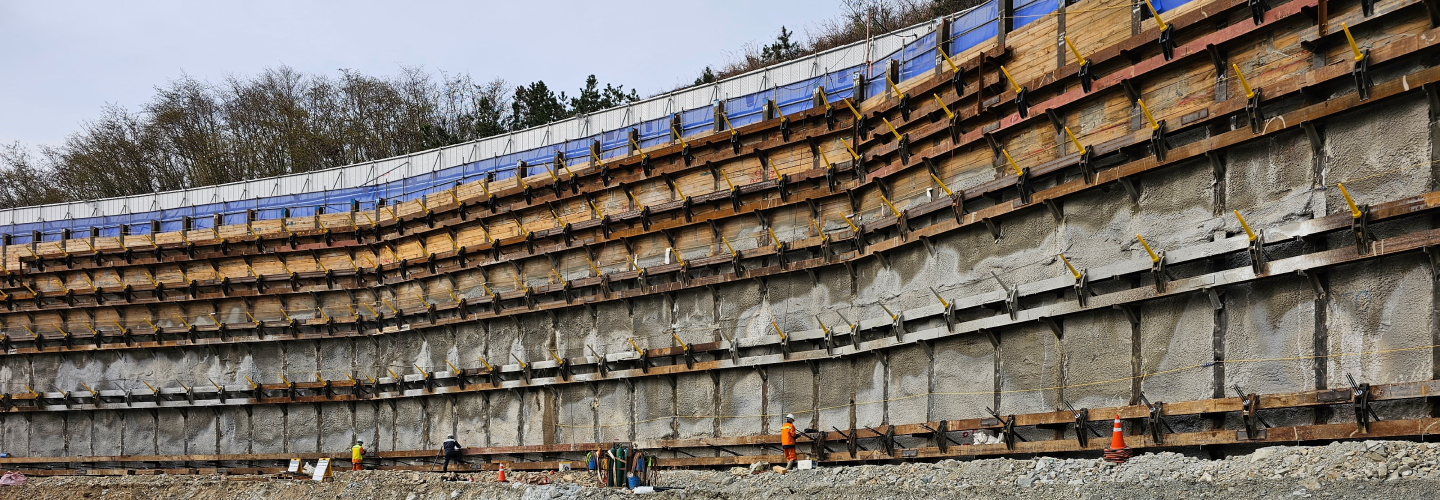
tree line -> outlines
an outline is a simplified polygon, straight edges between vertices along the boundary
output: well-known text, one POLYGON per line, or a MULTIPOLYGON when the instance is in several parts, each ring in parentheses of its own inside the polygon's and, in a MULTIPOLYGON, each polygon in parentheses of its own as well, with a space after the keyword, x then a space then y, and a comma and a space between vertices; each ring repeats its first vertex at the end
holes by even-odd
POLYGON ((573 97, 550 90, 543 81, 513 87, 500 78, 479 84, 468 75, 433 74, 416 68, 405 68, 395 77, 376 77, 343 70, 337 75, 308 74, 283 65, 249 77, 230 77, 216 84, 186 76, 155 89, 155 95, 136 110, 110 105, 57 146, 30 148, 18 143, 0 146, 0 206, 5 208, 173 190, 324 169, 431 149, 518 130, 639 100, 637 92, 608 84, 601 87, 593 74, 573 97))

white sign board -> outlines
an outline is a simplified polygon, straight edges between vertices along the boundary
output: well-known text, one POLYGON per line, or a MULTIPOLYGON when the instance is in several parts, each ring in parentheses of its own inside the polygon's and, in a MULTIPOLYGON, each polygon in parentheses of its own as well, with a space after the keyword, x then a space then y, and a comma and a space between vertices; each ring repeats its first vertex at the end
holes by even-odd
POLYGON ((300 471, 301 464, 301 460, 297 458, 294 458, 290 460, 287 470, 287 472, 292 473, 296 473, 300 471))
POLYGON ((312 478, 315 481, 324 481, 331 476, 331 469, 330 471, 331 461, 329 458, 323 458, 318 460, 312 478))

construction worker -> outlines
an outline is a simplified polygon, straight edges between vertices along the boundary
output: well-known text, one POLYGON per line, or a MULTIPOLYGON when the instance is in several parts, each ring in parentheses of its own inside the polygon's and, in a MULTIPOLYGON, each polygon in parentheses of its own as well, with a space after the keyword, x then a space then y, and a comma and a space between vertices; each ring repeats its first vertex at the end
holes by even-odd
POLYGON ((450 435, 442 444, 442 450, 444 457, 442 472, 448 472, 448 464, 453 461, 460 464, 461 450, 463 446, 459 444, 454 435, 450 435))
POLYGON ((357 440, 355 445, 352 448, 352 471, 358 471, 363 470, 362 462, 366 451, 363 445, 363 440, 357 440))
POLYGON ((794 423, 795 416, 792 414, 785 415, 785 422, 782 426, 780 432, 782 450, 787 461, 786 468, 788 470, 792 468, 798 458, 796 448, 796 438, 797 432, 794 423))

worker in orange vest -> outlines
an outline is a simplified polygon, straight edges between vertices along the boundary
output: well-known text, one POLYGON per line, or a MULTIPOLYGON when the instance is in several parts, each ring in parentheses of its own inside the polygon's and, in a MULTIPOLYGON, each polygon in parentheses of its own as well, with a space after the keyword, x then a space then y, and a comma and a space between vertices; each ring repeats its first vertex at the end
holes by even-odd
POLYGON ((796 438, 797 432, 794 423, 795 416, 792 414, 785 415, 785 422, 782 426, 780 432, 782 450, 787 461, 786 468, 788 470, 792 468, 798 458, 796 448, 796 438))
POLYGON ((366 451, 363 445, 363 440, 357 440, 356 444, 352 448, 352 471, 358 471, 363 470, 362 462, 366 451))

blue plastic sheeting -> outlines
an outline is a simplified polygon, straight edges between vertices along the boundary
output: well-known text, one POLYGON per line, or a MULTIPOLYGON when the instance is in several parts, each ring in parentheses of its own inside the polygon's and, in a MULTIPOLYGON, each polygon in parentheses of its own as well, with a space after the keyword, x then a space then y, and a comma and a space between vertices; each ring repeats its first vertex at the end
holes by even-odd
POLYGON ((725 111, 731 126, 737 128, 756 122, 762 121, 765 102, 772 98, 774 89, 768 89, 761 92, 730 99, 725 102, 725 111))
POLYGON ((207 229, 216 227, 213 214, 219 213, 223 213, 224 203, 215 203, 213 204, 199 205, 194 207, 194 213, 199 214, 205 214, 202 216, 197 216, 192 223, 194 228, 199 229, 207 229))
POLYGON ((901 60, 907 62, 922 57, 933 61, 933 52, 928 52, 934 48, 936 33, 932 31, 918 38, 914 41, 904 46, 901 50, 901 60), (927 51, 930 55, 926 55, 927 51))
POLYGON ((919 76, 935 68, 935 47, 936 33, 932 31, 904 47, 901 52, 900 75, 900 80, 904 81, 919 76))
POLYGON ((814 106, 815 91, 825 78, 821 76, 794 83, 775 89, 774 98, 781 114, 787 115, 808 110, 814 106))
POLYGON ((827 74, 822 82, 827 94, 827 97, 830 102, 835 102, 852 96, 855 82, 854 75, 860 72, 862 64, 838 70, 827 74))
POLYGON ((899 61, 904 47, 884 56, 873 60, 870 67, 871 71, 866 83, 865 96, 867 98, 878 95, 885 92, 888 87, 886 80, 886 70, 890 61, 893 60, 899 61))
POLYGON ((483 177, 488 173, 494 172, 495 159, 487 159, 462 165, 464 176, 468 178, 478 178, 483 177))
POLYGON ((997 36, 999 31, 998 14, 998 4, 996 0, 991 0, 956 18, 951 25, 952 38, 948 54, 952 57, 997 36))
MULTIPOLYGON (((591 142, 598 137, 584 137, 586 138, 574 139, 566 142, 562 145, 562 149, 567 160, 588 159, 591 142)), ((468 182, 468 179, 462 179, 463 182, 468 182)))
POLYGON ((193 211, 193 207, 180 207, 182 208, 170 209, 160 211, 160 218, 162 221, 162 230, 167 231, 172 231, 164 228, 166 223, 182 221, 184 217, 189 216, 193 211))
POLYGON ((317 192, 313 193, 306 193, 288 196, 287 205, 291 207, 290 212, 290 217, 305 217, 314 216, 316 211, 315 207, 323 203, 327 194, 323 192, 317 192))
POLYGON ((555 152, 558 148, 552 145, 518 152, 516 158, 520 161, 524 161, 529 165, 534 165, 553 162, 555 152))
POLYGON ((605 159, 616 157, 623 156, 628 152, 628 129, 606 131, 601 134, 601 156, 605 159))
POLYGON ((687 137, 696 134, 713 130, 715 117, 714 106, 710 105, 701 108, 683 111, 680 114, 681 128, 681 134, 687 137))
POLYGON ((70 220, 61 220, 57 221, 51 221, 43 222, 41 231, 45 233, 50 233, 59 234, 60 230, 70 226, 70 220))
POLYGON ((921 53, 922 57, 918 57, 902 63, 899 71, 901 82, 933 72, 935 68, 934 48, 921 53), (930 57, 923 57, 926 55, 930 57))
POLYGON ((1021 0, 1021 3, 1014 7, 1014 19, 1013 24, 1016 29, 1032 22, 1040 20, 1046 15, 1058 9, 1058 0, 1029 0, 1028 2, 1021 0))
POLYGON ((431 184, 440 185, 450 185, 461 180, 463 175, 463 169, 459 167, 450 167, 432 173, 431 184))
POLYGON ((225 214, 223 217, 222 225, 231 225, 246 224, 246 215, 242 213, 240 214, 225 214))
POLYGON ((1151 2, 1159 12, 1163 13, 1174 9, 1189 2, 1191 0, 1155 0, 1151 2))
POLYGON ((640 123, 637 127, 639 130, 641 148, 647 148, 668 143, 671 139, 671 118, 668 116, 650 120, 640 123))

